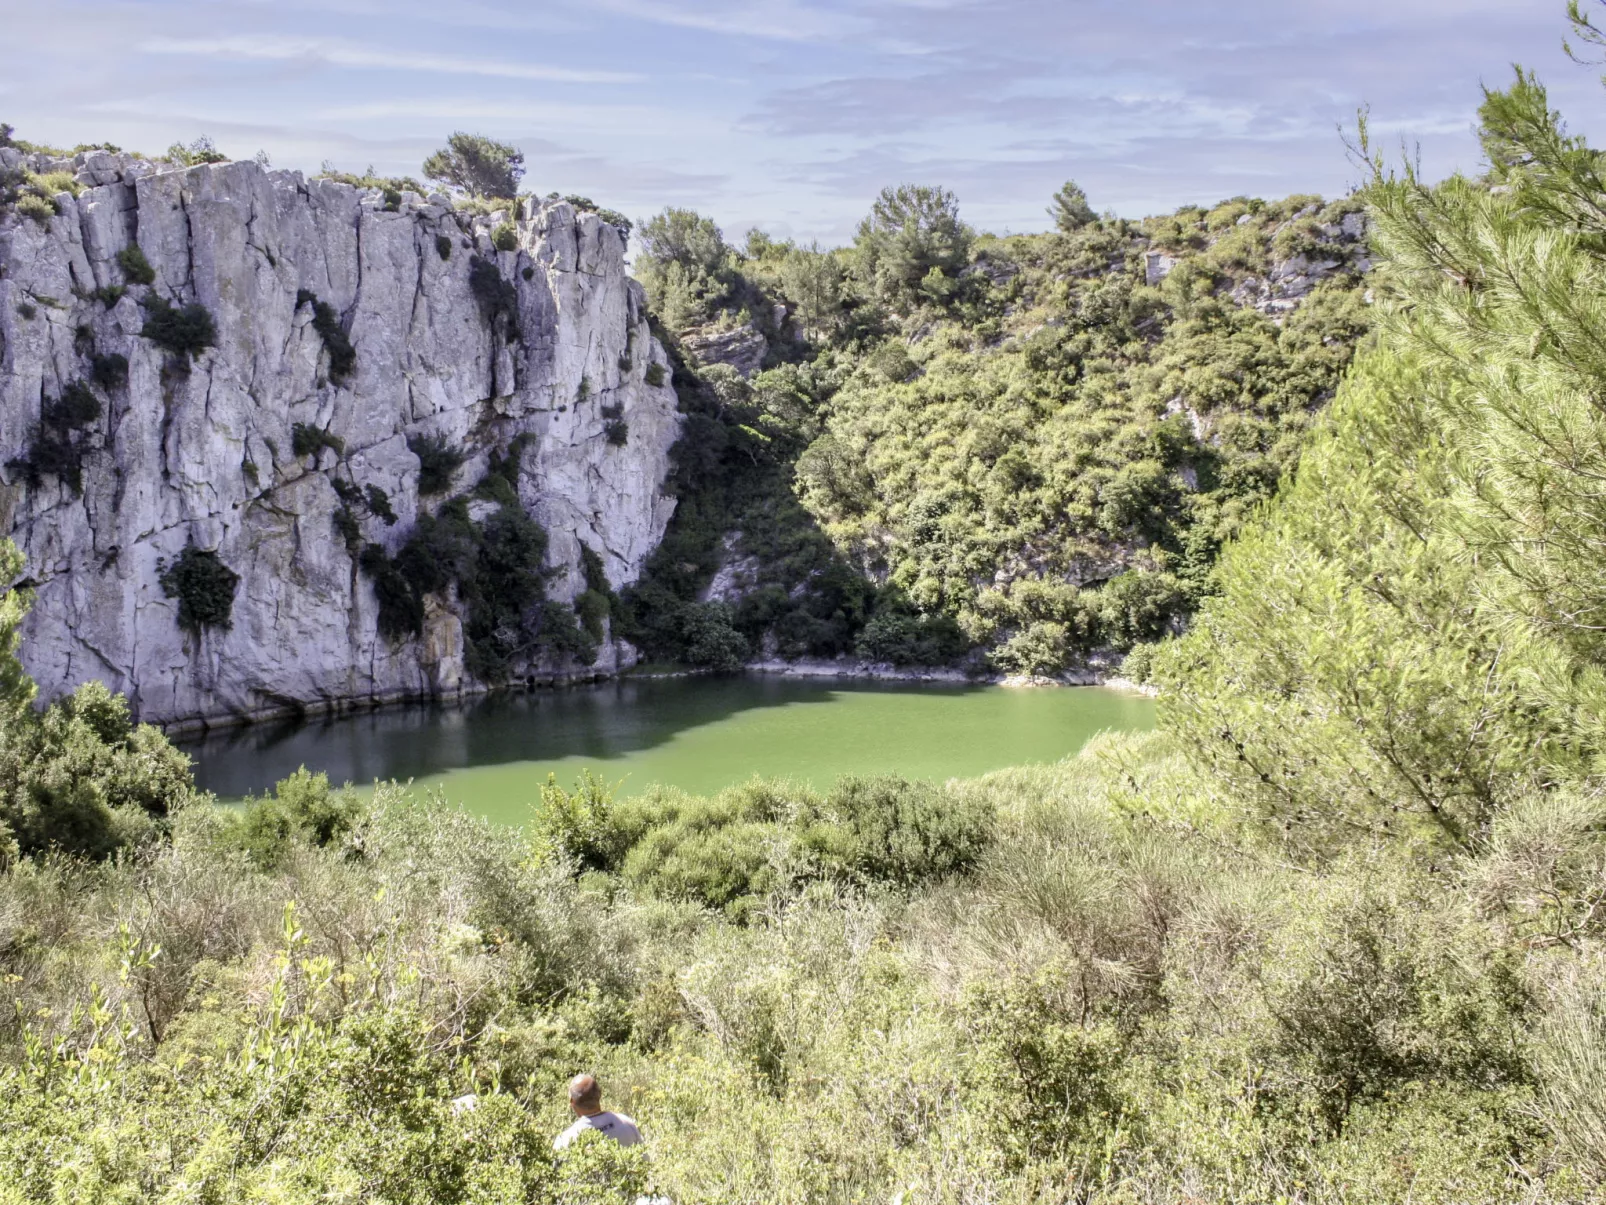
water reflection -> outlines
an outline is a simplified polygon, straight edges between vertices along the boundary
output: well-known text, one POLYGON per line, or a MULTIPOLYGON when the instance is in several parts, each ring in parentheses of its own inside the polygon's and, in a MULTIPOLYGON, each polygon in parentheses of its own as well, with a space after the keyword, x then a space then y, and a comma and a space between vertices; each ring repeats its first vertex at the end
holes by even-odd
POLYGON ((841 775, 892 772, 926 778, 973 775, 1008 765, 1055 760, 1073 752, 1100 729, 1144 729, 1153 725, 1153 705, 1148 699, 1096 688, 1026 691, 997 688, 740 676, 728 678, 632 679, 572 689, 497 696, 454 707, 415 705, 338 718, 228 730, 182 743, 196 760, 198 784, 226 799, 266 790, 301 765, 326 773, 336 783, 411 779, 443 787, 451 797, 487 815, 518 823, 549 771, 568 781, 584 767, 624 782, 627 795, 658 781, 702 793, 759 775, 827 786, 841 775))

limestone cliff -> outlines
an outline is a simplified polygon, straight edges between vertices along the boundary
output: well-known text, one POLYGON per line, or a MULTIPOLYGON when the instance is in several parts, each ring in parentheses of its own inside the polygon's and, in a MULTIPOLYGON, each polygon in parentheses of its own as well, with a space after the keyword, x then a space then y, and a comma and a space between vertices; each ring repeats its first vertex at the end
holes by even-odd
MULTIPOLYGON (((387 195, 240 162, 178 169, 100 152, 52 163, 0 148, 0 170, 73 171, 84 191, 55 197, 56 217, 0 214, 0 530, 24 551, 38 596, 24 634, 23 659, 48 699, 94 677, 127 694, 141 719, 169 723, 210 723, 474 689, 464 658, 463 606, 450 588, 429 595, 418 635, 382 635, 374 586, 357 550, 373 543, 394 553, 450 492, 469 490, 518 440, 517 501, 549 532, 550 598, 567 603, 583 588, 580 544, 596 551, 613 586, 635 579, 674 508, 661 489, 679 422, 664 352, 649 333, 642 291, 626 274, 621 232, 565 203, 524 201, 516 213, 464 216, 444 196, 387 195), (191 544, 239 576, 227 623, 185 630, 165 575, 191 544), (191 356, 153 339, 152 315, 214 324, 211 346, 191 356), (449 491, 421 498, 419 439, 462 454, 449 491)), ((631 651, 608 641, 593 666, 549 650, 529 654, 513 672, 538 679, 612 671, 631 651)))

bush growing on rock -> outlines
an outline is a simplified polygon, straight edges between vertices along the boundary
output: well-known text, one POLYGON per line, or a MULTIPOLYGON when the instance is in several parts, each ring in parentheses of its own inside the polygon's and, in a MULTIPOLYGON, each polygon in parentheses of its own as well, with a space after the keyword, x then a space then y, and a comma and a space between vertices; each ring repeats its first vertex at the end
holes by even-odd
POLYGON ((308 290, 298 291, 296 307, 311 304, 313 313, 312 326, 320 338, 329 357, 329 380, 336 385, 344 383, 355 369, 357 354, 341 322, 340 317, 333 307, 308 290))
POLYGON ((155 293, 140 299, 146 310, 146 318, 140 334, 174 355, 189 360, 199 356, 203 351, 216 345, 217 333, 215 322, 209 311, 198 302, 175 306, 155 293))
POLYGON ((136 242, 118 251, 116 259, 126 281, 132 285, 149 285, 154 284, 156 277, 154 269, 136 242))
POLYGON ((407 447, 420 461, 418 488, 420 495, 426 496, 440 494, 450 489, 455 474, 467 458, 466 453, 451 446, 444 437, 431 435, 419 435, 408 437, 407 447))
POLYGON ((166 596, 178 600, 177 622, 181 628, 198 636, 211 628, 228 629, 231 625, 232 605, 240 580, 239 575, 225 565, 214 550, 200 549, 191 538, 178 558, 162 566, 159 581, 166 596))

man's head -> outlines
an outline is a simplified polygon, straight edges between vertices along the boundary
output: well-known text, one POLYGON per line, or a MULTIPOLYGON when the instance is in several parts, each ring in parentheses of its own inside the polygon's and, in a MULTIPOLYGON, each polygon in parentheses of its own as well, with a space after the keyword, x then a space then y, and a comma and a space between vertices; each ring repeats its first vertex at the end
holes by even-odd
POLYGON ((601 1089, 595 1077, 589 1074, 580 1074, 570 1081, 568 1091, 571 1109, 578 1116, 591 1116, 601 1112, 601 1089))

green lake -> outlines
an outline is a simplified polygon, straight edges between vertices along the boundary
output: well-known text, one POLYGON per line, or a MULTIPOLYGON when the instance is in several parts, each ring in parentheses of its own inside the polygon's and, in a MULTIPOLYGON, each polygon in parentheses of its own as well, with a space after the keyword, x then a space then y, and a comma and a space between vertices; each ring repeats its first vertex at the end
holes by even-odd
POLYGON ((503 823, 521 823, 549 772, 567 783, 588 767, 632 794, 658 782, 706 794, 757 775, 826 787, 841 775, 883 773, 934 779, 975 775, 1010 765, 1061 760, 1102 730, 1146 730, 1154 724, 1154 703, 1141 695, 1095 687, 1034 689, 799 679, 755 675, 734 677, 634 678, 579 688, 493 696, 462 706, 407 706, 333 719, 226 730, 179 743, 195 759, 198 784, 227 800, 263 791, 301 765, 354 785, 393 779, 441 789, 449 799, 503 823))

